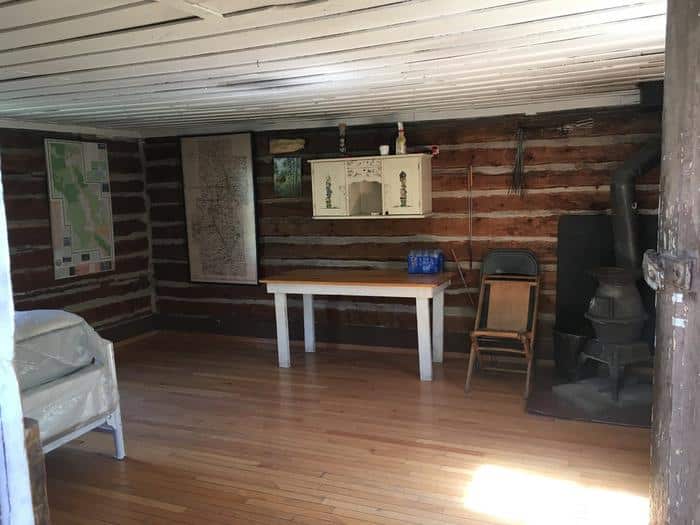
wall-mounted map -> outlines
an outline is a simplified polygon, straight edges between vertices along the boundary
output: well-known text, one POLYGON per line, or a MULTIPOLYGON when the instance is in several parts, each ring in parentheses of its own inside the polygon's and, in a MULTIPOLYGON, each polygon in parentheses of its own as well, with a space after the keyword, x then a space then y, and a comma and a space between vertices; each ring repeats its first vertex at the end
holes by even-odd
POLYGON ((52 242, 54 257, 55 278, 60 279, 99 272, 114 270, 114 241, 108 160, 106 144, 46 139, 45 145, 50 203, 52 242))
POLYGON ((257 265, 254 198, 251 145, 250 134, 237 134, 205 137, 190 137, 181 139, 181 149, 186 211, 190 272, 191 281, 251 284, 257 284, 257 265))

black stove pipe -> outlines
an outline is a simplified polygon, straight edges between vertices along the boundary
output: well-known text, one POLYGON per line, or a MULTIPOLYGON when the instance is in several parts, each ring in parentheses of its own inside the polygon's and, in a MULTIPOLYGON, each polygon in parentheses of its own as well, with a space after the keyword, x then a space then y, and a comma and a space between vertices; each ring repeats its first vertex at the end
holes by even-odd
POLYGON ((647 143, 633 156, 626 161, 612 176, 611 193, 611 206, 613 213, 612 217, 616 266, 630 270, 636 275, 641 275, 641 264, 638 246, 638 232, 635 193, 635 177, 639 174, 645 172, 660 161, 661 146, 659 139, 653 139, 647 143))

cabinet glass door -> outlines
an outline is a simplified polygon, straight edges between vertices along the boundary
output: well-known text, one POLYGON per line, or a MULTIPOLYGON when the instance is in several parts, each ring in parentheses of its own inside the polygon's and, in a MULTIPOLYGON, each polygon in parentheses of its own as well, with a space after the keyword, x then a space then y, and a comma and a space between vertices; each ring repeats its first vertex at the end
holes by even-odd
POLYGON ((313 211, 315 216, 347 216, 348 212, 346 178, 345 169, 345 163, 341 161, 339 162, 324 162, 315 164, 312 169, 313 205, 313 211))
POLYGON ((402 157, 382 159, 383 203, 383 215, 413 215, 422 213, 421 190, 421 162, 419 157, 402 157))

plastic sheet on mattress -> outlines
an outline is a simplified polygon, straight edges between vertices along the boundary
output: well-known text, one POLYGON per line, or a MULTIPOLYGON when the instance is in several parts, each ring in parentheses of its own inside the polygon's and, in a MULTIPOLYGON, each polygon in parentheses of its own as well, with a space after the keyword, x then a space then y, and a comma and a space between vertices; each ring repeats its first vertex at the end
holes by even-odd
POLYGON ((22 403, 25 416, 35 419, 39 422, 40 434, 43 443, 69 433, 78 428, 104 417, 115 410, 119 400, 117 391, 109 377, 108 367, 100 364, 93 364, 58 380, 22 393, 22 403))
POLYGON ((62 377, 74 372, 92 363, 96 355, 99 337, 89 325, 79 316, 60 310, 15 311, 15 351, 14 362, 20 390, 23 391, 62 377))
POLYGON ((78 316, 61 311, 38 310, 27 312, 17 312, 15 363, 20 384, 24 416, 38 420, 42 442, 46 443, 78 428, 105 417, 117 408, 119 400, 112 344, 100 337, 88 323, 78 316))

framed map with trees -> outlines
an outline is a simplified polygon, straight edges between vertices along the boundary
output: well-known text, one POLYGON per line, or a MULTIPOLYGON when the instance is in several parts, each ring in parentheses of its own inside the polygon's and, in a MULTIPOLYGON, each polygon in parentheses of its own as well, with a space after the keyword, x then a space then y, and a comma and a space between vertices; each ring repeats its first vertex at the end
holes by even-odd
POLYGON ((85 142, 45 139, 45 147, 50 205, 51 231, 55 278, 60 279, 113 270, 115 266, 113 225, 107 147, 104 143, 85 142))
POLYGON ((181 150, 187 229, 190 275, 191 281, 247 284, 257 284, 258 279, 256 246, 255 213, 251 142, 250 134, 186 137, 181 139, 181 150))

